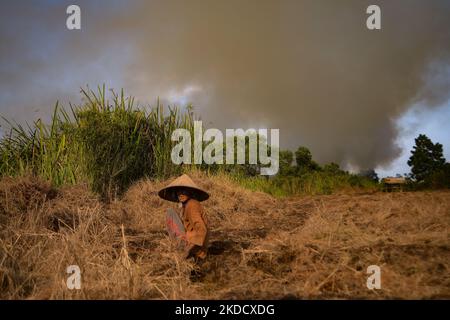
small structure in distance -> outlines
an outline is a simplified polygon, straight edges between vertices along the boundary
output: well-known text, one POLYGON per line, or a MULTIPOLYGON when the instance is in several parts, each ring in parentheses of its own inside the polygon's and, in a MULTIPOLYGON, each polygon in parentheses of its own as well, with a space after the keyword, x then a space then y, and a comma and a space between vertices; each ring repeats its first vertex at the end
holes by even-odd
POLYGON ((406 178, 402 177, 386 177, 381 180, 381 182, 383 186, 383 191, 387 192, 396 191, 403 191, 407 183, 407 182, 406 178))

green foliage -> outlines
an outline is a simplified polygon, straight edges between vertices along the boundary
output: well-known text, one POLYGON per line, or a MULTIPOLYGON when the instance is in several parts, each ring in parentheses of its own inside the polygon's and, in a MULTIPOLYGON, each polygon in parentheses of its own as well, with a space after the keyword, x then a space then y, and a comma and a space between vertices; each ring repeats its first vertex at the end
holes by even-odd
POLYGON ((296 166, 297 174, 304 174, 310 171, 319 170, 320 170, 320 166, 314 161, 312 159, 312 155, 309 149, 305 147, 301 146, 295 151, 296 166))
POLYGON ((255 191, 260 191, 268 193, 272 195, 281 197, 300 194, 315 195, 331 194, 341 190, 353 190, 357 189, 376 190, 379 188, 379 184, 372 180, 361 176, 349 174, 336 174, 319 171, 312 171, 299 176, 284 176, 280 175, 270 178, 258 176, 254 177, 240 176, 235 176, 236 181, 245 187, 255 191))
POLYGON ((296 166, 300 169, 304 169, 308 170, 310 168, 312 161, 312 155, 309 149, 305 147, 300 146, 295 152, 296 166))
POLYGON ((98 98, 94 93, 84 95, 89 98, 89 103, 82 108, 74 110, 78 125, 76 132, 78 140, 83 146, 86 169, 92 186, 94 190, 109 196, 122 191, 138 178, 155 174, 153 166, 154 156, 152 147, 156 129, 154 123, 148 121, 145 112, 133 109, 132 99, 126 102, 123 94, 119 97, 113 93, 114 103, 110 106, 105 100, 104 91, 100 90, 98 98))
POLYGON ((339 165, 333 162, 324 165, 323 170, 323 171, 330 174, 339 175, 345 174, 345 172, 344 171, 340 169, 339 165))
POLYGON ((411 168, 412 176, 415 180, 419 182, 423 181, 427 179, 436 172, 442 170, 444 166, 445 162, 445 158, 443 156, 443 148, 442 144, 438 143, 434 144, 426 135, 420 134, 415 140, 415 145, 410 153, 412 154, 407 163, 411 168))
POLYGON ((39 119, 26 129, 22 126, 18 124, 11 124, 8 120, 4 119, 11 127, 10 132, 0 140, 0 175, 16 176, 28 173, 40 176, 53 182, 58 185, 66 183, 76 183, 79 171, 78 160, 83 157, 80 145, 73 135, 73 125, 70 121, 70 117, 64 110, 60 109, 57 102, 53 115, 51 125, 47 126, 39 119))
POLYGON ((446 188, 450 188, 450 163, 445 163, 442 167, 442 168, 435 171, 424 180, 423 187, 426 188, 439 189, 446 188))
MULTIPOLYGON (((188 129, 192 138, 194 118, 192 107, 188 106, 186 112, 180 112, 178 108, 168 108, 168 113, 158 101, 156 108, 146 109, 134 104, 133 97, 125 97, 123 91, 119 95, 112 91, 112 100, 107 100, 104 86, 96 92, 82 90, 84 103, 78 106, 70 106, 70 114, 56 104, 50 125, 45 125, 40 119, 26 127, 6 121, 10 127, 10 131, 0 139, 0 176, 15 176, 31 173, 50 181, 57 186, 65 184, 73 184, 85 181, 89 183, 92 189, 108 199, 123 192, 133 182, 143 177, 164 178, 181 173, 183 168, 172 163, 171 152, 175 142, 170 141, 173 131, 178 128, 188 129)), ((297 194, 327 194, 346 189, 379 189, 378 177, 374 170, 368 170, 357 175, 341 170, 338 164, 332 162, 321 167, 315 162, 308 148, 300 147, 294 152, 287 150, 280 151, 280 166, 278 175, 271 177, 260 176, 261 163, 249 164, 249 136, 244 143, 245 164, 208 165, 204 164, 194 166, 212 173, 222 172, 229 175, 238 182, 248 188, 269 193, 275 196, 287 196, 297 194)), ((441 143, 433 143, 425 135, 419 135, 408 163, 412 168, 412 175, 418 182, 415 188, 450 188, 450 164, 445 162, 441 143)), ((236 159, 238 145, 234 151, 236 159)), ((226 151, 225 142, 222 148, 226 151)), ((257 140, 262 138, 256 135, 257 140)))
POLYGON ((28 172, 52 181, 55 185, 70 184, 86 181, 91 185, 92 189, 109 198, 123 191, 134 181, 144 176, 157 177, 167 177, 181 171, 181 167, 173 165, 171 159, 171 151, 174 143, 170 139, 174 129, 183 128, 193 131, 193 116, 191 112, 181 113, 177 108, 169 109, 168 115, 164 114, 163 106, 159 105, 147 112, 138 106, 134 106, 133 97, 125 97, 123 91, 118 95, 112 91, 112 102, 106 99, 104 86, 96 92, 82 90, 86 102, 80 106, 71 106, 71 115, 56 105, 50 126, 45 126, 40 119, 26 129, 19 125, 9 123, 11 129, 9 134, 0 140, 0 175, 17 176, 28 172))
POLYGON ((295 172, 294 168, 292 166, 294 158, 294 155, 292 151, 288 150, 281 150, 279 153, 279 174, 283 176, 293 175, 295 172))
POLYGON ((379 188, 377 181, 365 176, 350 174, 340 169, 338 164, 334 163, 327 164, 322 168, 313 160, 311 152, 305 147, 299 147, 295 153, 296 165, 293 164, 294 156, 294 152, 287 150, 280 150, 280 169, 278 174, 274 177, 264 177, 258 176, 250 177, 244 174, 234 175, 235 179, 242 185, 252 190, 265 192, 277 196, 288 196, 298 194, 307 194, 311 195, 324 194, 330 194, 337 191, 347 189, 375 189, 379 188))

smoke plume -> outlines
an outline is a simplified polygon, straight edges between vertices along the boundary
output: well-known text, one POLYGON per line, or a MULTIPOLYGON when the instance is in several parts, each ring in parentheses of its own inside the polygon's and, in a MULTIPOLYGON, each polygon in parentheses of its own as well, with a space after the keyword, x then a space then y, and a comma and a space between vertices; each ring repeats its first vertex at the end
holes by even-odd
POLYGON ((20 8, 10 2, 11 10, 2 10, 2 20, 0 63, 0 112, 19 116, 47 102, 53 104, 56 98, 69 97, 82 85, 105 83, 117 88, 122 86, 142 101, 154 102, 156 97, 181 103, 192 102, 195 110, 209 126, 220 128, 258 127, 279 128, 282 148, 295 148, 300 145, 308 146, 319 163, 333 161, 362 168, 369 168, 388 163, 398 156, 400 151, 394 143, 398 133, 394 121, 415 103, 431 109, 450 98, 450 3, 446 1, 252 1, 190 1, 140 1, 129 3, 79 1, 82 12, 82 31, 74 32, 65 30, 65 8, 71 3, 59 2, 46 8, 20 8), (381 7, 382 30, 366 29, 366 8, 372 3, 381 7), (33 83, 45 75, 47 82, 33 83), (40 46, 45 46, 45 54, 40 54, 40 46), (24 40, 20 32, 29 33, 24 40))

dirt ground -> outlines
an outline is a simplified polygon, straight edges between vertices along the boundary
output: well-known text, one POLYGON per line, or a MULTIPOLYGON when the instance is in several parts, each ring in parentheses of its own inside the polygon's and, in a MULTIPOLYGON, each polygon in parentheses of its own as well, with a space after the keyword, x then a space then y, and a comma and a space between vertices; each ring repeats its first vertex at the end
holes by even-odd
POLYGON ((176 206, 158 198, 157 191, 168 182, 139 181, 122 198, 110 204, 103 203, 83 185, 57 189, 35 178, 5 178, 0 181, 0 298, 7 299, 318 299, 429 299, 450 299, 450 191, 375 193, 352 193, 321 196, 306 196, 281 199, 246 190, 234 184, 225 176, 211 178, 196 172, 193 179, 211 194, 210 200, 204 202, 211 229, 208 259, 199 263, 184 260, 164 230, 165 209, 176 206), (81 270, 81 290, 68 290, 66 267, 77 264, 81 270), (369 265, 378 265, 381 269, 381 290, 369 290, 366 285, 369 265))

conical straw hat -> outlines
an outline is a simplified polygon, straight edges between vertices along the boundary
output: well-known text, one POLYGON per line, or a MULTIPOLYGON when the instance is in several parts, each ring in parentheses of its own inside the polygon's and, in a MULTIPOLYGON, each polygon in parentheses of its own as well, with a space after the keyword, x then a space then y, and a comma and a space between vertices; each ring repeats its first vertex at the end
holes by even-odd
POLYGON ((193 198, 199 201, 203 201, 209 199, 209 194, 197 186, 188 175, 184 174, 179 177, 172 182, 167 186, 159 191, 158 194, 163 199, 175 202, 178 202, 178 198, 176 192, 180 189, 188 189, 190 192, 193 198))

